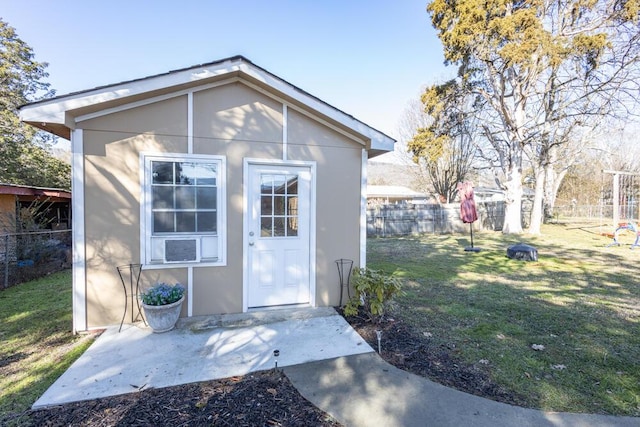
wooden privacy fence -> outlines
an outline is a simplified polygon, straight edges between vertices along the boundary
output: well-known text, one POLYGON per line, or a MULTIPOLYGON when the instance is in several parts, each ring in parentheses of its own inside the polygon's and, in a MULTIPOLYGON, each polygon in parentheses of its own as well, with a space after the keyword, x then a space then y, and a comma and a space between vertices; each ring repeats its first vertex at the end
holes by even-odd
MULTIPOLYGON (((372 207, 367 210, 367 236, 374 237, 428 233, 438 234, 469 231, 469 224, 464 224, 460 219, 460 204, 395 205, 383 205, 372 207)), ((473 223, 474 230, 501 230, 504 222, 504 201, 492 201, 490 202, 476 202, 478 221, 473 223)))

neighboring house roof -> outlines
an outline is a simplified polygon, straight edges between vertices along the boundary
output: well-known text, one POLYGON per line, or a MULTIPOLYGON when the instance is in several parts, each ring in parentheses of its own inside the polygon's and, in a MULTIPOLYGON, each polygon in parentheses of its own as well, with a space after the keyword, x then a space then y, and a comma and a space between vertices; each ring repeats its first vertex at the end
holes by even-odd
MULTIPOLYGON (((503 200, 505 196, 505 190, 499 188, 491 187, 484 187, 480 186, 473 188, 475 196, 478 198, 490 199, 495 200, 503 200)), ((533 198, 535 194, 534 190, 525 187, 523 190, 523 197, 528 198, 533 198)))
POLYGON ((503 197, 505 193, 505 191, 501 189, 497 188, 483 187, 479 186, 477 187, 473 187, 474 194, 478 196, 479 195, 481 195, 485 197, 492 197, 490 196, 499 197, 503 197))
POLYGON ((54 197, 66 199, 71 199, 71 193, 62 189, 39 187, 33 187, 4 183, 0 183, 0 194, 6 194, 22 196, 54 197))
POLYGON ((408 199, 415 198, 424 198, 428 197, 426 194, 417 192, 406 187, 402 186, 380 185, 367 185, 367 197, 370 198, 382 197, 389 198, 404 198, 408 199))
POLYGON ((146 100, 181 91, 187 93, 189 89, 210 84, 220 84, 241 81, 257 90, 268 94, 293 108, 303 111, 311 111, 336 130, 366 144, 370 158, 393 150, 395 140, 314 96, 254 64, 242 56, 235 56, 226 59, 147 77, 94 88, 28 104, 20 107, 20 116, 23 121, 68 140, 77 120, 91 118, 92 114, 119 107, 126 104, 139 103, 143 106, 146 100))

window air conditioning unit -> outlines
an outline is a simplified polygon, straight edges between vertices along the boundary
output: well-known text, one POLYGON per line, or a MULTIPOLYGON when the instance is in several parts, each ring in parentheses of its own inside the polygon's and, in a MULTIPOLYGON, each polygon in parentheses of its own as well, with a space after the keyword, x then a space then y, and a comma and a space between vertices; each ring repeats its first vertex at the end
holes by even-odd
POLYGON ((165 262, 170 263, 199 262, 200 256, 199 239, 167 239, 165 242, 165 248, 164 252, 165 256, 165 262))

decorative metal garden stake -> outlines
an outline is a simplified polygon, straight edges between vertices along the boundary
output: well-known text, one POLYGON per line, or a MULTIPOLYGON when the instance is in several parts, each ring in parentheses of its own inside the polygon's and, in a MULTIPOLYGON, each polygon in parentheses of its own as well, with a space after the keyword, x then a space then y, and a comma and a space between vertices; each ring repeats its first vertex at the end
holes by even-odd
POLYGON ((273 351, 273 355, 275 359, 275 369, 277 372, 278 366, 278 358, 280 353, 278 349, 277 349, 273 351))
POLYGON ((376 334, 378 343, 378 353, 381 354, 381 341, 382 331, 378 330, 375 330, 376 334))

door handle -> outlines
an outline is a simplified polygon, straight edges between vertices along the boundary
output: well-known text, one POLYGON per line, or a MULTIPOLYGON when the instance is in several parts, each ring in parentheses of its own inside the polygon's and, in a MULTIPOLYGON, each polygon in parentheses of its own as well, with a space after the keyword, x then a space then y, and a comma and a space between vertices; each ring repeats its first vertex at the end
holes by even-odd
POLYGON ((254 242, 249 242, 249 246, 254 246, 254 242))

